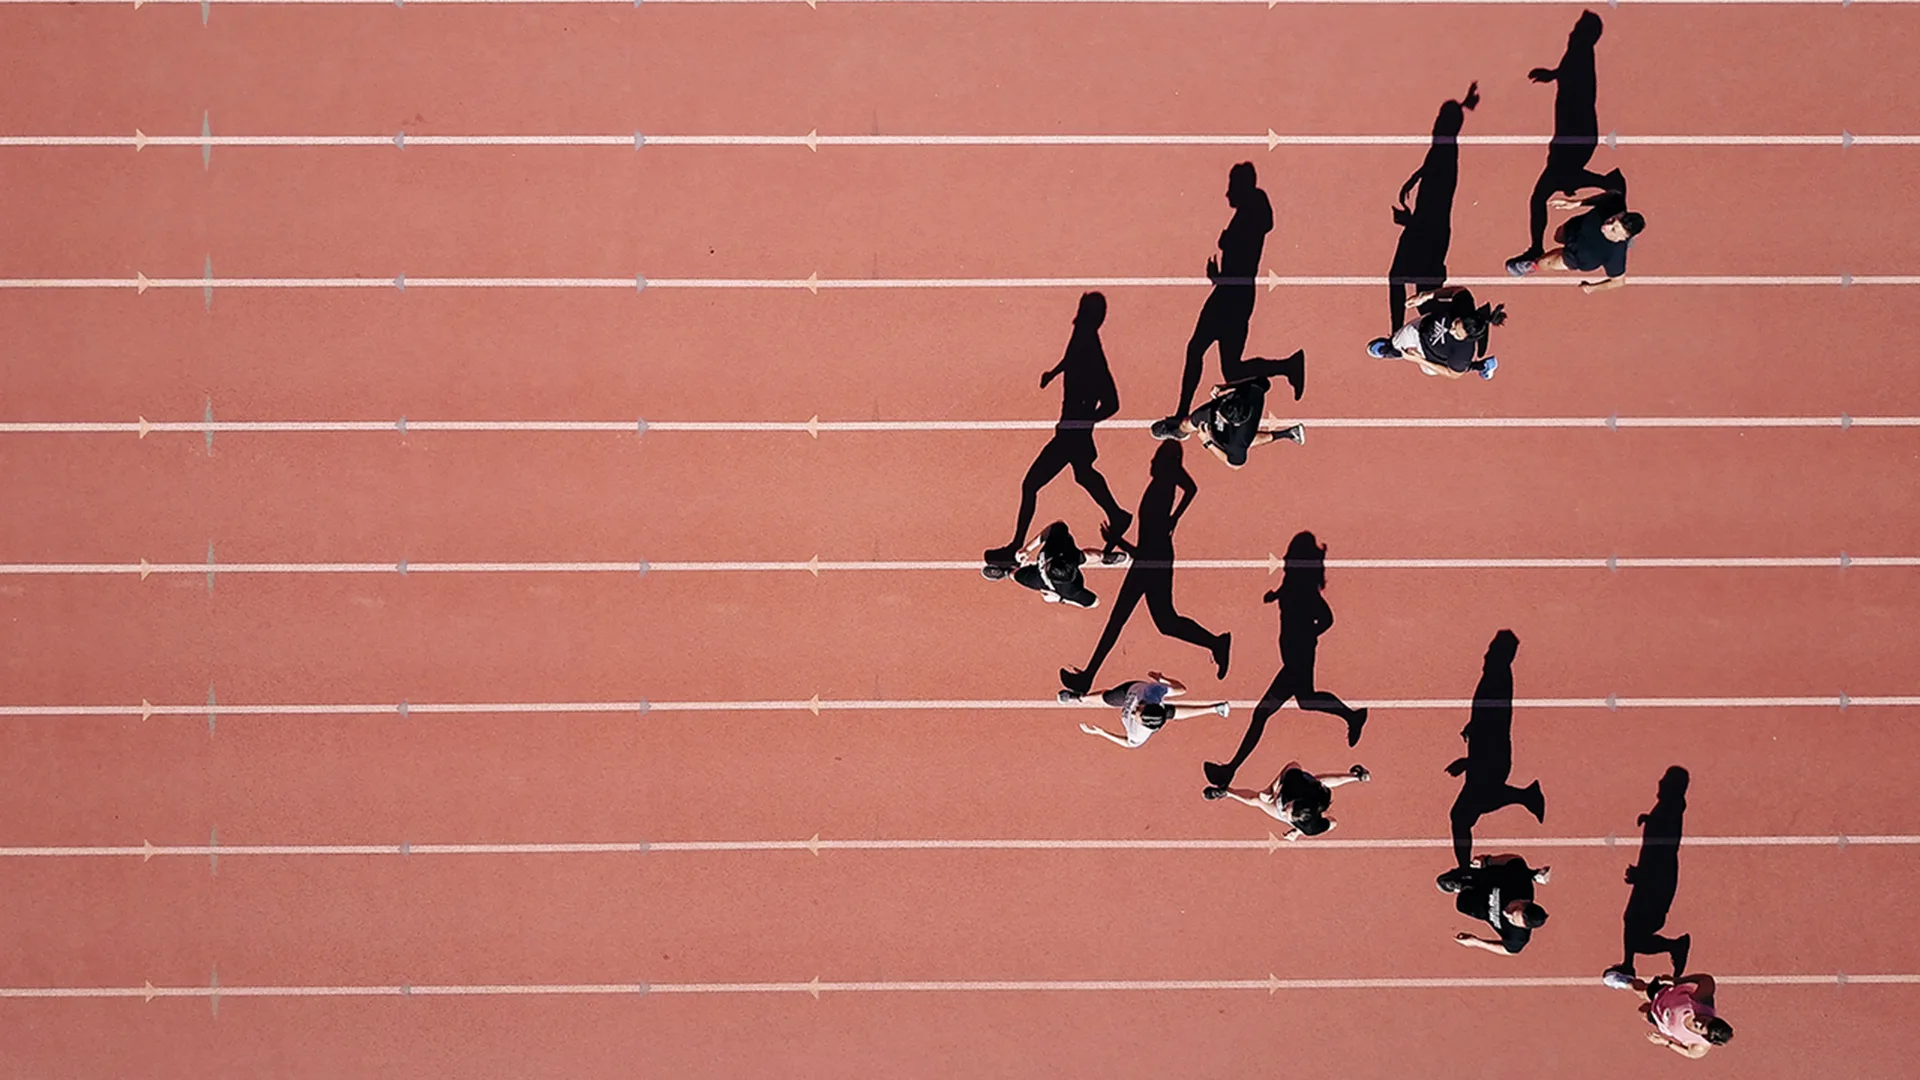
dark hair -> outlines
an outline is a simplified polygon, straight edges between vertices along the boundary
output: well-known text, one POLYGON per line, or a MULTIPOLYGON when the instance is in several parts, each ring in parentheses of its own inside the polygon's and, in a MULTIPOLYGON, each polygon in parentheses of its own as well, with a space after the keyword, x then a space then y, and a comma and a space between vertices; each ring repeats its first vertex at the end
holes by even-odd
POLYGON ((1164 703, 1141 702, 1139 709, 1139 719, 1144 726, 1151 730, 1156 730, 1162 727, 1172 715, 1172 708, 1164 703))
POLYGON ((1229 426, 1238 426, 1254 416, 1254 403, 1251 395, 1236 389, 1224 395, 1215 403, 1216 414, 1229 426))
POLYGON ((1546 923, 1548 919, 1548 913, 1536 903, 1528 902, 1522 910, 1522 920, 1528 928, 1538 928, 1546 923))
POLYGON ((1630 237, 1637 235, 1645 229, 1645 221, 1644 216, 1636 212, 1629 211, 1621 214, 1619 219, 1621 224, 1625 229, 1630 237))
POLYGON ((1301 820, 1309 821, 1321 817, 1331 806, 1331 792, 1322 782, 1309 777, 1311 788, 1290 801, 1291 812, 1301 820))
POLYGON ((1715 1045, 1723 1045, 1730 1041, 1733 1035, 1733 1030, 1730 1024, 1724 1020, 1717 1017, 1707 1019, 1704 1025, 1704 1034, 1708 1041, 1715 1045))
POLYGON ((1331 822, 1317 810, 1294 821, 1293 825, 1305 836, 1316 836, 1327 832, 1331 827, 1331 822))
POLYGON ((1469 340, 1479 339, 1485 336, 1492 327, 1503 325, 1506 320, 1504 305, 1485 304, 1462 318, 1469 340))
POLYGON ((1089 330, 1098 328, 1103 324, 1107 311, 1107 303, 1103 294, 1095 290, 1082 294, 1074 320, 1075 325, 1089 330))

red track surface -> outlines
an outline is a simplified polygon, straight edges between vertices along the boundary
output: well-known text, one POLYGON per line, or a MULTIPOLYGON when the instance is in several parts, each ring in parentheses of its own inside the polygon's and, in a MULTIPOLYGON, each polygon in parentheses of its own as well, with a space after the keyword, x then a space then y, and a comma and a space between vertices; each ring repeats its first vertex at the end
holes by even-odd
MULTIPOLYGON (((642 855, 26 858, 0 863, 0 987, 357 985, 1580 976, 1614 961, 1634 826, 1667 764, 1691 767, 1689 836, 1914 834, 1912 709, 1521 710, 1515 777, 1543 779, 1550 824, 1503 812, 1481 836, 1622 837, 1618 849, 1552 850, 1551 925, 1515 960, 1455 948, 1435 850, 646 853, 642 855)), ((60 134, 220 134, 1425 132, 1440 101, 1482 82, 1468 134, 1544 133, 1553 95, 1522 76, 1557 56, 1575 8, 829 7, 215 10, 0 9, 1 131, 60 134)), ((1386 208, 1419 149, 649 149, 250 149, 46 150, 0 150, 0 277, 229 276, 1120 276, 1198 273, 1223 222, 1226 166, 1251 156, 1280 215, 1266 262, 1283 274, 1384 274, 1393 239, 1386 208)), ((1301 1075, 1510 1077, 1909 1075, 1920 987, 1727 986, 1720 1001, 1741 1037, 1695 1066, 1646 1046, 1629 1000, 1597 988, 764 994, 395 999, 0 1000, 0 1060, 14 1076, 534 1077, 1235 1075, 1278 1066, 1301 1075)), ((1073 730, 1082 713, 788 712, 600 716, 294 717, 0 718, 0 846, 302 844, 932 838, 1262 838, 1265 819, 1198 799, 1199 761, 1230 751, 1243 719, 1192 721, 1126 755, 1073 730)), ((349 293, 147 293, 4 292, 6 420, 359 419, 1001 419, 1050 417, 1058 397, 1033 385, 1066 341, 1073 292, 349 293)), ((953 572, 459 577, 0 578, 8 704, 263 703, 1048 697, 1103 620, 953 572)), ((402 435, 2 436, 0 562, 242 561, 960 559, 1002 538, 1038 434, 402 435)), ((1194 451, 1200 495, 1178 536, 1183 557, 1260 557, 1311 527, 1341 556, 1920 555, 1913 430, 1842 431, 1321 431, 1232 475, 1194 451)), ((1517 630, 1521 697, 1912 695, 1920 587, 1911 570, 1333 571, 1321 682, 1353 699, 1468 697, 1493 629, 1517 630)), ((1251 351, 1309 350, 1308 416, 1915 415, 1907 289, 1635 288, 1608 296, 1488 287, 1511 308, 1498 380, 1443 384, 1357 355, 1384 321, 1384 288, 1263 292, 1251 351)), ((1920 25, 1911 9, 1694 7, 1611 10, 1599 54, 1602 128, 1642 134, 1920 133, 1920 98, 1905 84, 1920 25)), ((1920 149, 1662 147, 1609 150, 1653 224, 1633 263, 1642 274, 1906 274, 1920 268, 1920 149)), ((1695 934, 1694 967, 1726 974, 1920 973, 1914 848, 1687 847, 1671 927, 1695 934)), ((1340 838, 1441 837, 1462 715, 1382 709, 1353 753, 1330 720, 1285 712, 1242 777, 1365 760, 1377 782, 1339 795, 1340 838)), ((1104 337, 1129 418, 1167 410, 1200 290, 1114 290, 1104 337)), ((1454 274, 1488 274, 1519 247, 1540 149, 1468 147, 1455 211, 1454 274)), ((1183 570, 1179 607, 1236 640, 1226 697, 1256 696, 1277 662, 1258 572, 1183 570)), ((1156 635, 1141 611, 1105 670, 1114 680, 1156 665, 1213 694, 1200 653, 1156 635)), ((1101 466, 1128 505, 1145 482, 1146 436, 1103 433, 1101 466)), ((1063 477, 1039 508, 1090 525, 1093 509, 1063 477)))

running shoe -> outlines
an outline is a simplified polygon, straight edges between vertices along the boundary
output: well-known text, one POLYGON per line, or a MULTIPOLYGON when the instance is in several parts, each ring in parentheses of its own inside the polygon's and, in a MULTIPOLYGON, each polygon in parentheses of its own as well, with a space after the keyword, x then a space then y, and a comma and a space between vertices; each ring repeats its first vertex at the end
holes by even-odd
POLYGON ((1172 417, 1168 417, 1153 422, 1150 428, 1150 432, 1154 438, 1163 441, 1180 439, 1180 419, 1172 417))
POLYGON ((1305 439, 1304 426, 1300 424, 1296 424, 1281 433, 1281 437, 1289 440, 1297 444, 1304 444, 1305 439))
POLYGON ((1222 787, 1210 787, 1203 790, 1203 797, 1211 802, 1226 797, 1226 789, 1222 787))
POLYGON ((1058 692, 1057 696, 1057 700, 1064 704, 1073 703, 1081 700, 1079 695, 1070 690, 1063 689, 1058 692))
POLYGON ((1478 371, 1479 376, 1484 380, 1490 380, 1493 376, 1498 366, 1497 357, 1493 356, 1488 356, 1485 361, 1484 367, 1478 371))
POLYGON ((1374 339, 1367 345, 1367 351, 1370 356, 1381 359, 1392 358, 1397 358, 1401 355, 1398 350, 1394 348, 1389 338, 1382 337, 1374 339))
POLYGON ((1230 703, 1222 702, 1215 706, 1214 710, 1220 717, 1228 717, 1230 714, 1230 703))
POLYGON ((1611 967, 1603 975, 1603 984, 1610 989, 1621 990, 1632 990, 1634 979, 1633 974, 1619 967, 1611 967))
POLYGON ((1505 268, 1508 274, 1515 277, 1522 277, 1534 272, 1538 265, 1538 259, 1523 257, 1512 258, 1506 261, 1505 268))

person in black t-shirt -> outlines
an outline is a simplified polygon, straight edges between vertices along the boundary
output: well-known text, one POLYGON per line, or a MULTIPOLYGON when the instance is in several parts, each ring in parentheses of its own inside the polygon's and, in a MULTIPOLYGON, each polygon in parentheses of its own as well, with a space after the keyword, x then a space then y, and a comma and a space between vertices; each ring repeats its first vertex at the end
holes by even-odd
POLYGON ((1013 565, 990 564, 983 569, 983 575, 993 581, 1011 575, 1018 584, 1038 592, 1049 602, 1063 602, 1084 608, 1097 607, 1098 597, 1086 587, 1080 568, 1088 557, 1097 557, 1110 566, 1124 563, 1127 557, 1123 552, 1079 548, 1065 522, 1056 521, 1043 530, 1040 536, 1013 557, 1013 565))
POLYGON ((1440 875, 1436 883, 1443 892, 1455 894, 1456 909, 1462 914, 1486 922, 1498 935, 1487 939, 1463 931, 1454 936, 1459 944, 1509 956, 1523 951, 1533 932, 1547 921, 1548 913, 1535 902, 1535 885, 1550 881, 1550 867, 1532 869, 1520 855, 1478 856, 1470 867, 1452 869, 1440 875))
MULTIPOLYGON (((1556 209, 1585 211, 1563 223, 1556 231, 1555 240, 1563 245, 1534 260, 1522 256, 1508 261, 1506 270, 1516 277, 1542 270, 1586 272, 1603 268, 1607 277, 1601 282, 1582 281, 1581 290, 1590 293, 1615 288, 1625 283, 1628 249, 1646 225, 1643 216, 1627 209, 1623 178, 1616 187, 1578 200, 1554 199, 1551 204, 1556 209)), ((1617 170, 1611 176, 1620 177, 1617 170)))
POLYGON ((1196 433, 1200 434, 1203 445, 1231 468, 1238 469, 1244 465, 1250 448, 1284 439, 1300 444, 1304 443, 1304 426, 1296 423, 1280 429, 1264 429, 1262 416, 1265 396, 1271 385, 1266 377, 1256 377, 1214 387, 1211 399, 1170 430, 1154 429, 1155 438, 1184 440, 1196 433))
POLYGON ((1364 766, 1354 765, 1347 772, 1318 775, 1307 773, 1297 761, 1288 763, 1266 789, 1255 791, 1211 786, 1202 792, 1207 800, 1230 799, 1258 809, 1290 827, 1284 839, 1291 841, 1301 837, 1322 835, 1335 827, 1336 820, 1325 815, 1331 804, 1331 789, 1345 784, 1370 782, 1370 774, 1364 766))
POLYGON ((1484 379, 1491 379, 1498 365, 1497 358, 1486 354, 1491 328, 1505 323, 1504 305, 1476 305, 1469 289, 1449 286, 1410 297, 1406 307, 1419 312, 1421 318, 1402 327, 1390 338, 1376 338, 1368 344, 1368 354, 1377 358, 1410 360, 1426 374, 1458 378, 1472 371, 1484 379))

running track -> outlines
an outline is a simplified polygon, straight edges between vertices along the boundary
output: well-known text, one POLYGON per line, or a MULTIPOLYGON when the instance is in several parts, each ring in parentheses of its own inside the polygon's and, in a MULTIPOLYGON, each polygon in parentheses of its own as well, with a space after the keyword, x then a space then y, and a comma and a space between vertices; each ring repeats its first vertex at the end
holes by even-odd
MULTIPOLYGON (((1438 103, 1482 82, 1467 136, 1544 135, 1552 97, 1523 74, 1558 57, 1573 5, 1028 5, 214 5, 0 5, 1 134, 142 145, 0 146, 0 310, 6 324, 0 570, 7 675, 0 718, 0 1058, 10 1076, 532 1077, 1233 1075, 1279 1066, 1308 1075, 1505 1077, 1907 1075, 1920 1009, 1913 706, 1849 703, 1920 695, 1920 576, 1909 566, 1332 570, 1321 681, 1352 700, 1388 700, 1354 754, 1329 719, 1285 714, 1245 773, 1366 761, 1377 782, 1340 793, 1336 836, 1276 849, 1251 811, 1199 801, 1199 760, 1229 752, 1243 717, 1170 729, 1134 755, 1084 737, 1048 699, 1105 614, 1055 610, 957 569, 835 569, 835 563, 963 562, 1002 537, 1039 431, 831 431, 831 421, 1048 421, 1058 398, 1034 384, 1065 343, 1077 287, 799 289, 797 280, 1196 277, 1221 225, 1226 167, 1253 159, 1279 213, 1266 264, 1283 277, 1378 277, 1392 252, 1387 208, 1420 145, 838 146, 831 135, 1424 136, 1438 103), (1432 888, 1462 710, 1411 706, 1470 695, 1488 636, 1515 628, 1519 696, 1587 702, 1518 712, 1516 779, 1543 779, 1548 825, 1499 814, 1480 829, 1555 864, 1550 925, 1513 961, 1453 947, 1458 920, 1432 888), (1638 815, 1669 763, 1694 772, 1674 930, 1690 930, 1741 1037, 1696 1065, 1646 1047, 1629 1001, 1596 985, 1615 952, 1638 815), (223 281, 399 277, 786 281, 775 289, 247 289, 223 281), (617 421, 616 432, 401 431, 400 419, 617 421), (400 563, 633 563, 602 571, 398 573, 400 563), (432 135, 615 136, 600 146, 431 146, 432 135), (374 421, 390 431, 210 431, 213 421, 374 421), (634 133, 788 138, 737 146, 615 145, 634 133), (243 147, 214 136, 377 136, 373 145, 243 147), (36 435, 4 425, 141 420, 176 428, 36 435), (640 573, 638 564, 782 562, 787 567, 640 573), (911 706, 949 699, 1009 701, 976 714, 911 706), (111 564, 116 573, 22 573, 50 564, 111 564), (1740 699, 1644 708, 1642 698, 1740 699)), ((1179 533, 1181 557, 1242 564, 1180 572, 1180 608, 1237 639, 1226 697, 1256 696, 1275 664, 1264 558, 1309 527, 1342 559, 1920 557, 1910 284, 1769 284, 1920 273, 1920 147, 1920 111, 1907 79, 1920 17, 1910 5, 1626 5, 1602 12, 1600 120, 1651 224, 1634 274, 1740 284, 1648 284, 1598 298, 1534 284, 1481 290, 1510 304, 1499 379, 1444 384, 1358 357, 1385 310, 1385 287, 1323 284, 1262 292, 1252 352, 1309 352, 1308 418, 1680 418, 1721 428, 1317 428, 1236 475, 1188 455, 1202 493, 1179 533), (1725 146, 1725 136, 1808 136, 1810 145, 1725 146), (1779 416, 1835 418, 1829 427, 1758 427, 1779 416)), ((1128 419, 1165 411, 1201 287, 1112 288, 1105 337, 1128 419)), ((1537 146, 1464 147, 1451 268, 1484 276, 1520 247, 1537 146)), ((1203 656, 1153 633, 1141 612, 1102 678, 1160 667, 1211 693, 1203 656)), ((1101 466, 1129 506, 1146 478, 1143 433, 1104 432, 1101 466)), ((1040 505, 1089 529, 1093 508, 1063 477, 1040 505)))

